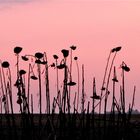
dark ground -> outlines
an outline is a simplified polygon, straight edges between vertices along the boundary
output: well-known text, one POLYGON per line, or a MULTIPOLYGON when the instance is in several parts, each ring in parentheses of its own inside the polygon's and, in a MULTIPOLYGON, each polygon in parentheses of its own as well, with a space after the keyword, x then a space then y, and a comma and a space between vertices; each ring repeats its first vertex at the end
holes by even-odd
POLYGON ((45 114, 40 116, 39 114, 30 115, 30 116, 26 114, 22 115, 21 114, 7 115, 1 114, 0 117, 0 140, 24 140, 28 139, 33 140, 94 140, 102 140, 106 139, 121 140, 140 140, 140 116, 139 114, 135 115, 132 115, 130 122, 124 125, 122 121, 117 121, 117 114, 116 117, 115 125, 110 122, 110 115, 107 115, 106 128, 105 130, 104 126, 103 115, 101 115, 101 120, 99 120, 99 116, 95 114, 94 122, 92 120, 92 115, 68 115, 62 115, 64 114, 58 115, 47 115, 45 114), (93 122, 94 123, 94 127, 92 126, 93 122))

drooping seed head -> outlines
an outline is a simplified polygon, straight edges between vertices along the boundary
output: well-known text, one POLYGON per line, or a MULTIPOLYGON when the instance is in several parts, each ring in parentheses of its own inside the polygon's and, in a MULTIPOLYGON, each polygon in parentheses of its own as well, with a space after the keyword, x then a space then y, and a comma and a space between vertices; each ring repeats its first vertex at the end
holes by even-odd
POLYGON ((54 67, 55 67, 55 63, 53 63, 49 66, 54 67))
POLYGON ((38 78, 34 75, 33 74, 30 78, 33 80, 37 80, 38 78))
POLYGON ((119 47, 113 48, 111 51, 112 53, 120 51, 122 47, 120 45, 119 47))
POLYGON ((121 67, 123 68, 122 69, 127 72, 131 71, 130 70, 130 68, 126 65, 121 67))
POLYGON ((58 69, 62 69, 65 68, 65 64, 61 64, 57 66, 58 69))
POLYGON ((26 61, 30 60, 25 56, 20 57, 22 58, 22 60, 26 61))
POLYGON ((47 61, 41 61, 42 66, 43 65, 46 65, 47 63, 47 61))
POLYGON ((38 59, 36 60, 35 61, 36 64, 41 64, 41 60, 38 59))
POLYGON ((89 97, 96 100, 100 100, 102 98, 100 96, 96 95, 89 97))
POLYGON ((77 83, 70 81, 72 82, 67 83, 68 86, 75 86, 76 84, 77 83))
POLYGON ((118 47, 116 47, 116 52, 120 51, 122 47, 120 46, 118 47))
POLYGON ((39 59, 40 59, 45 55, 43 53, 37 52, 36 54, 35 52, 35 57, 39 59))
POLYGON ((10 65, 8 61, 5 61, 1 64, 3 68, 8 68, 10 65))
POLYGON ((69 47, 72 49, 73 50, 77 49, 76 48, 76 46, 73 45, 69 47))
POLYGON ((17 45, 14 49, 14 53, 19 54, 22 50, 22 48, 18 46, 17 45))
POLYGON ((21 70, 20 69, 19 74, 22 75, 26 74, 26 71, 25 70, 21 70))
POLYGON ((58 56, 57 55, 53 55, 54 59, 58 59, 58 56))
POLYGON ((117 82, 118 82, 117 78, 113 78, 112 81, 117 82))
POLYGON ((69 53, 69 50, 64 49, 60 51, 64 54, 63 55, 65 58, 68 57, 69 53))
POLYGON ((78 57, 74 57, 74 60, 78 60, 78 57))

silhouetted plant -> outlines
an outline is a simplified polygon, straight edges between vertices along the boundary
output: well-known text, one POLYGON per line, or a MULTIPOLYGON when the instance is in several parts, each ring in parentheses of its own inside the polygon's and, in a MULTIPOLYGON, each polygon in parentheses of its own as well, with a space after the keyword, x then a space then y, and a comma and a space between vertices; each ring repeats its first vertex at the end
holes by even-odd
MULTIPOLYGON (((93 78, 93 92, 91 97, 92 103, 92 109, 91 104, 88 100, 86 105, 85 82, 84 64, 83 66, 82 64, 81 97, 79 102, 80 90, 80 74, 77 56, 73 57, 73 52, 77 47, 73 45, 70 47, 70 51, 66 49, 61 50, 63 57, 61 61, 59 61, 59 57, 55 54, 53 57, 55 61, 54 63, 50 64, 48 62, 47 54, 45 53, 38 52, 33 55, 26 55, 19 57, 22 50, 22 47, 15 47, 14 52, 17 58, 16 69, 17 67, 17 78, 15 84, 17 91, 17 98, 16 103, 20 106, 21 118, 21 129, 19 130, 22 134, 15 133, 15 134, 25 136, 21 139, 38 139, 42 140, 46 138, 47 139, 57 140, 62 139, 89 139, 87 140, 93 139, 97 140, 98 139, 102 140, 107 138, 108 139, 112 139, 114 138, 118 140, 127 139, 129 138, 129 133, 132 134, 131 130, 133 127, 131 121, 132 110, 134 105, 135 96, 135 92, 136 88, 134 87, 132 103, 129 106, 129 110, 128 114, 126 113, 125 92, 125 72, 129 72, 131 70, 123 61, 120 67, 122 71, 122 82, 120 88, 120 100, 117 100, 115 95, 116 91, 116 85, 119 81, 116 74, 116 70, 115 66, 112 80, 113 86, 110 90, 110 79, 115 60, 117 53, 121 50, 121 46, 111 49, 108 57, 102 84, 101 87, 101 94, 97 95, 96 91, 96 87, 95 78, 93 78), (31 85, 31 80, 38 80, 39 98, 39 117, 37 123, 34 113, 34 107, 33 95, 30 87, 31 85), (52 67, 56 72, 56 85, 57 83, 56 92, 56 97, 53 97, 54 94, 50 96, 49 67, 52 67), (112 102, 111 111, 110 115, 108 115, 106 110, 108 101, 108 96, 111 95, 112 102), (76 83, 73 79, 73 65, 73 60, 75 61, 77 70, 77 78, 76 83), (28 70, 20 68, 20 58, 28 64, 29 64, 28 70), (46 95, 46 108, 44 116, 44 120, 43 121, 43 116, 42 103, 45 99, 43 95, 46 95), (99 104, 99 114, 95 114, 95 109, 99 104), (42 89, 44 80, 45 82, 45 94, 42 89), (104 115, 101 114, 101 107, 104 107, 104 115), (73 86, 76 86, 76 92, 72 91, 73 86), (63 83, 60 87, 59 80, 62 79, 63 83), (102 106, 103 98, 105 102, 104 106, 102 106), (34 70, 37 70, 37 76, 35 75, 34 70), (57 115, 57 106, 59 108, 59 112, 57 115), (29 108, 31 106, 31 115, 29 108), (52 97, 52 104, 51 102, 50 97, 52 97), (61 72, 65 75, 61 76, 61 72), (26 84, 26 78, 28 79, 26 84), (27 98, 26 95, 26 90, 27 92, 27 98), (80 112, 79 109, 79 104, 80 106, 80 112), (59 69, 61 71, 59 74, 59 69), (44 124, 45 121, 48 122, 44 124), (70 93, 74 92, 74 94, 70 93), (117 109, 117 113, 115 112, 117 109)), ((12 77, 10 69, 10 65, 8 61, 2 61, 0 69, 0 94, 1 92, 0 102, 4 107, 5 112, 8 126, 11 133, 17 129, 15 124, 17 123, 12 115, 12 122, 8 117, 10 110, 9 108, 11 107, 11 113, 14 114, 13 108, 12 95, 12 77), (13 129, 11 132, 11 128, 13 129)), ((4 124, 0 123, 1 128, 5 128, 4 124)), ((34 90, 37 87, 33 86, 34 90)), ((1 107, 1 114, 3 110, 1 107)), ((11 134, 8 133, 10 138, 11 134)), ((19 124, 16 126, 19 127, 19 124)))
MULTIPOLYGON (((69 87, 69 94, 68 92, 69 96, 68 94, 69 98, 69 104, 70 106, 71 98, 71 86, 76 84, 77 83, 73 83, 72 80, 72 69, 73 55, 73 50, 76 50, 76 46, 73 45, 69 47, 71 48, 70 55, 70 69, 69 67, 70 80, 69 85, 72 85, 70 86, 69 87)), ((69 112, 70 114, 70 109, 69 112)))
MULTIPOLYGON (((61 101, 61 93, 59 89, 59 74, 58 74, 58 69, 63 69, 65 66, 64 64, 60 64, 60 65, 58 65, 58 58, 59 58, 57 55, 53 55, 54 60, 55 59, 55 63, 54 62, 52 66, 56 68, 56 85, 57 85, 57 89, 56 90, 57 91, 57 100, 56 101, 59 108, 59 112, 61 112, 62 109, 62 103, 61 103, 62 101, 61 101)), ((64 61, 61 61, 61 63, 64 61)), ((53 104, 54 105, 54 104, 53 104)), ((55 107, 55 106, 54 107, 55 107)))
POLYGON ((77 85, 77 90, 76 94, 77 94, 75 98, 76 98, 77 102, 76 109, 78 113, 79 101, 79 95, 80 89, 79 91, 80 87, 80 79, 79 68, 78 61, 78 57, 74 57, 75 63, 76 61, 77 73, 77 82, 78 80, 77 85))

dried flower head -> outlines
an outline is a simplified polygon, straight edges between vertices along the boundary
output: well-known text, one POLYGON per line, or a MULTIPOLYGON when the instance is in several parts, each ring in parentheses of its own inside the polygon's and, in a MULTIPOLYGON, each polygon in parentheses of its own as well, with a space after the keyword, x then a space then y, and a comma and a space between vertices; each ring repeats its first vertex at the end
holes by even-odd
POLYGON ((5 61, 1 64, 3 68, 8 68, 10 65, 8 61, 5 61))
POLYGON ((19 54, 22 50, 22 48, 18 46, 14 48, 14 53, 19 54))
POLYGON ((31 78, 33 80, 37 80, 38 78, 34 75, 32 75, 31 78))
POLYGON ((47 63, 47 61, 41 61, 41 64, 46 65, 47 63))
POLYGON ((73 45, 69 47, 72 49, 73 50, 77 49, 76 48, 76 46, 73 45))
POLYGON ((89 97, 93 99, 100 100, 101 98, 101 97, 97 95, 95 95, 93 96, 89 97))
POLYGON ((26 61, 30 60, 25 56, 20 57, 25 61, 26 61))
POLYGON ((53 55, 54 59, 58 59, 58 56, 57 55, 53 55))
POLYGON ((55 63, 53 63, 49 66, 54 67, 55 67, 55 63))
POLYGON ((120 51, 122 47, 120 45, 119 47, 114 48, 110 51, 113 52, 111 53, 116 52, 120 51))
POLYGON ((25 70, 21 70, 20 69, 19 74, 22 75, 26 74, 26 71, 25 70))
POLYGON ((70 82, 66 84, 69 86, 75 86, 77 84, 75 82, 70 81, 70 82))
POLYGON ((74 60, 78 60, 78 57, 74 57, 74 60))
POLYGON ((43 58, 44 54, 43 56, 43 53, 37 52, 36 54, 35 52, 35 57, 39 59, 43 58))
POLYGON ((64 54, 63 55, 65 58, 68 57, 69 53, 69 50, 64 49, 60 51, 64 54))
POLYGON ((115 78, 111 79, 115 82, 118 82, 117 78, 115 78))
POLYGON ((122 66, 122 69, 127 72, 131 71, 130 70, 130 68, 129 67, 125 65, 126 66, 122 66))
POLYGON ((41 60, 38 59, 34 61, 36 62, 34 63, 41 64, 41 60))
POLYGON ((61 64, 57 66, 58 69, 62 69, 65 68, 65 64, 61 64))

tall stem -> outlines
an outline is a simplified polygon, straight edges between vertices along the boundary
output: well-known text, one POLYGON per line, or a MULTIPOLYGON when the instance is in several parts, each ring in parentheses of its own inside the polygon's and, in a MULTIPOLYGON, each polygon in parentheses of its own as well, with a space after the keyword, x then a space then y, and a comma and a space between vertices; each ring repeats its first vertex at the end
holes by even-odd
POLYGON ((84 113, 84 109, 85 101, 85 97, 84 84, 84 65, 82 65, 82 113, 84 113))
POLYGON ((3 81, 5 90, 6 100, 6 104, 7 112, 9 115, 9 107, 8 96, 7 89, 5 76, 3 68, 2 69, 3 81))
MULTIPOLYGON (((72 50, 71 48, 70 55, 70 81, 72 81, 72 50)), ((69 86, 69 96, 68 94, 69 98, 69 107, 70 105, 70 100, 71 90, 71 86, 69 86)), ((70 113, 70 110, 67 111, 70 113)))
POLYGON ((62 103, 64 115, 66 112, 66 99, 67 101, 67 106, 69 111, 69 103, 68 99, 69 101, 68 94, 67 84, 68 76, 67 71, 66 58, 64 58, 64 66, 65 64, 64 73, 64 81, 63 94, 63 98, 62 103))
MULTIPOLYGON (((2 92, 3 98, 5 96, 4 92, 3 83, 1 70, 0 68, 0 79, 2 92)), ((7 110, 5 102, 4 104, 5 114, 7 114, 7 110)))
POLYGON ((77 105, 76 109, 78 113, 79 101, 79 97, 80 85, 80 79, 79 68, 77 60, 76 59, 77 71, 78 81, 77 94, 77 105))
MULTIPOLYGON (((106 87, 104 87, 107 73, 108 68, 111 55, 111 51, 110 51, 107 61, 107 62, 104 75, 102 85, 101 93, 101 97, 102 99, 103 92, 104 90, 102 89, 106 87)), ((101 101, 100 99, 99 106, 99 116, 101 113, 101 101)), ((100 115, 99 118, 100 120, 100 115)))
POLYGON ((27 102, 30 107, 30 74, 31 70, 30 72, 31 66, 31 64, 29 64, 28 77, 28 87, 27 98, 27 102))
MULTIPOLYGON (((45 64, 45 75, 46 89, 46 110, 47 114, 50 114, 50 97, 49 84, 49 79, 48 68, 48 64, 45 64)), ((44 53, 45 59, 46 63, 47 61, 47 57, 46 53, 44 53)))
MULTIPOLYGON (((113 129, 115 126, 115 81, 114 79, 113 82, 113 92, 112 105, 112 111, 113 117, 112 115, 113 121, 113 129)), ((115 79, 116 77, 116 68, 114 66, 114 74, 113 78, 115 79)))
POLYGON ((11 76, 11 72, 10 68, 8 68, 9 74, 9 93, 10 99, 11 109, 11 113, 14 114, 13 108, 12 95, 12 83, 11 76))
POLYGON ((33 95, 31 93, 31 111, 32 115, 34 111, 33 104, 33 95))
POLYGON ((38 66, 38 73, 39 83, 38 87, 39 85, 39 98, 40 110, 39 109, 40 112, 40 116, 42 113, 42 98, 41 91, 42 93, 41 86, 41 68, 39 63, 38 66))

